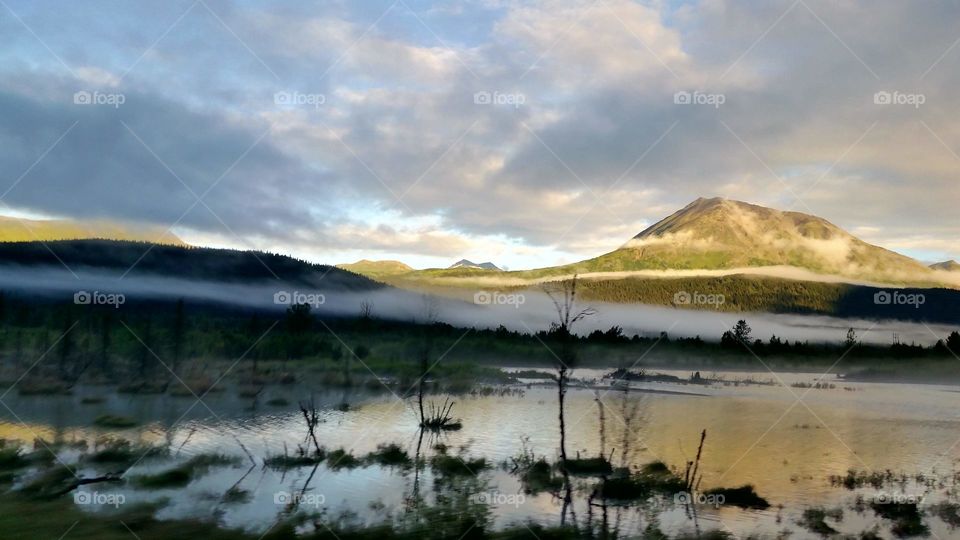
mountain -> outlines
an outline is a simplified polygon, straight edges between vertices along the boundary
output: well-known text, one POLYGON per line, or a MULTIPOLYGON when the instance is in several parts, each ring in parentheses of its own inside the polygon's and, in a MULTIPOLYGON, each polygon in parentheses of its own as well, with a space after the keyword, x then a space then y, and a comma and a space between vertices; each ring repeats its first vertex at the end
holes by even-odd
POLYGON ((363 259, 354 263, 346 263, 336 265, 338 268, 366 276, 377 277, 388 276, 413 272, 413 268, 399 261, 391 260, 371 260, 363 259))
POLYGON ((36 220, 0 217, 0 242, 20 242, 89 239, 105 239, 135 241, 143 241, 182 246, 186 245, 179 237, 161 227, 149 227, 119 224, 115 222, 100 220, 86 222, 73 220, 36 220))
POLYGON ((466 268, 481 269, 486 270, 503 271, 497 266, 491 262, 475 263, 466 259, 461 259, 449 267, 449 269, 466 268))
POLYGON ((960 271, 960 263, 958 263, 954 260, 950 260, 942 262, 929 265, 929 268, 934 270, 951 271, 960 271))
POLYGON ((755 267, 787 266, 848 279, 898 283, 931 281, 933 277, 930 269, 913 259, 862 241, 822 218, 798 212, 778 210, 724 198, 699 199, 642 231, 617 250, 583 262, 557 268, 555 273, 580 272, 616 272, 638 270, 721 270, 755 267))

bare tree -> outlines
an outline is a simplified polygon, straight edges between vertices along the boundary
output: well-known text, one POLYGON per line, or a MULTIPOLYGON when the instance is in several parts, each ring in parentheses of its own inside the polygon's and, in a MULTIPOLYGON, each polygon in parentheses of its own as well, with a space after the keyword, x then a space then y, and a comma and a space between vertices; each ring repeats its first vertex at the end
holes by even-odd
POLYGON ((557 319, 552 326, 552 332, 559 341, 560 349, 556 363, 558 396, 561 462, 565 465, 567 458, 565 443, 566 435, 565 428, 564 399, 569 375, 576 362, 576 354, 572 345, 572 330, 574 325, 585 318, 595 314, 596 310, 590 307, 578 309, 576 301, 578 277, 576 273, 571 280, 544 284, 543 290, 551 300, 555 307, 557 319))
POLYGON ((425 380, 429 369, 429 360, 432 352, 433 326, 437 322, 439 315, 439 308, 435 297, 427 295, 423 295, 422 300, 423 303, 422 310, 423 339, 419 356, 420 364, 420 373, 418 381, 418 405, 420 417, 420 423, 421 427, 425 425, 426 421, 424 406, 425 380))
POLYGON ((372 301, 367 300, 363 300, 360 305, 360 309, 359 316, 360 320, 365 321, 370 321, 373 317, 373 305, 372 301))

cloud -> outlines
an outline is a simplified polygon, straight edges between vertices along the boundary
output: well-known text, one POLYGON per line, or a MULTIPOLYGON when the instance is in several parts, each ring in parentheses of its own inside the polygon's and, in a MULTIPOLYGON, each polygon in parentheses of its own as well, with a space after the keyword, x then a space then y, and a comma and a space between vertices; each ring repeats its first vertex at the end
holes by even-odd
POLYGON ((268 133, 212 191, 208 200, 184 217, 182 225, 202 235, 222 235, 324 257, 324 250, 354 249, 442 258, 485 249, 505 256, 508 266, 527 267, 597 255, 699 196, 725 196, 819 215, 884 246, 958 257, 960 226, 949 220, 960 197, 960 125, 951 115, 960 105, 954 21, 960 7, 944 3, 710 0, 688 4, 572 1, 474 2, 411 8, 389 2, 249 5, 172 3, 163 8, 110 4, 111 25, 78 7, 50 12, 20 0, 10 3, 51 50, 13 21, 4 21, 0 142, 0 164, 16 178, 75 121, 78 126, 4 199, 16 209, 79 218, 95 217, 170 224, 195 200, 120 122, 126 123, 185 182, 200 194, 258 139, 268 133), (121 92, 128 98, 120 109, 73 106, 68 97, 80 89, 121 92), (320 107, 277 106, 272 97, 277 90, 323 95, 320 107), (720 107, 674 103, 676 91, 724 96, 720 107), (923 95, 922 106, 874 103, 876 92, 923 95), (476 103, 477 92, 504 97, 502 102, 476 103), (364 224, 375 213, 390 216, 390 223, 364 224))

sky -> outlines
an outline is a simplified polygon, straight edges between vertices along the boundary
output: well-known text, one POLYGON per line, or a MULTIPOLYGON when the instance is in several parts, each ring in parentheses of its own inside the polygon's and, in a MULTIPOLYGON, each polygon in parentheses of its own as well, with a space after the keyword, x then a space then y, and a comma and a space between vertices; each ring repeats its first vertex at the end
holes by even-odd
POLYGON ((0 215, 108 220, 167 229, 192 244, 274 251, 329 264, 362 259, 398 259, 417 267, 441 267, 463 258, 519 269, 571 262, 613 250, 646 227, 699 197, 719 196, 821 216, 869 242, 927 261, 960 258, 960 117, 960 2, 761 0, 638 1, 626 0, 472 0, 435 2, 412 0, 245 1, 169 0, 161 2, 0 0, 0 215))

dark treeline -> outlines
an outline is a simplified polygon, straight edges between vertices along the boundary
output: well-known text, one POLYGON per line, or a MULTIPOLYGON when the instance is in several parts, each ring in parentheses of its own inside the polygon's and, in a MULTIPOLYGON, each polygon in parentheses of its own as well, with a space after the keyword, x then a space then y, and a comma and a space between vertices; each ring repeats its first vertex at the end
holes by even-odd
POLYGON ((725 276, 719 277, 659 278, 629 278, 594 281, 582 280, 583 296, 586 300, 673 306, 681 308, 712 309, 728 312, 762 312, 827 315, 850 318, 875 318, 879 316, 888 319, 960 324, 960 291, 943 288, 925 288, 885 289, 840 283, 827 283, 791 280, 757 276, 725 276), (875 295, 894 291, 906 295, 922 295, 924 300, 921 305, 907 304, 878 304, 875 295), (724 302, 713 305, 678 305, 675 300, 679 291, 713 297, 722 296, 724 302))
POLYGON ((797 363, 820 358, 907 359, 923 358, 953 360, 960 349, 960 334, 953 332, 932 346, 902 343, 895 338, 890 345, 863 344, 852 330, 832 344, 791 341, 774 336, 765 341, 753 338, 746 320, 715 339, 627 335, 617 326, 583 335, 564 335, 555 327, 532 335, 507 329, 461 329, 442 322, 397 321, 378 318, 373 305, 350 317, 319 317, 306 305, 294 306, 283 312, 182 302, 129 302, 119 308, 44 301, 0 292, 0 365, 6 378, 15 379, 28 369, 30 376, 58 380, 69 386, 85 376, 93 380, 134 382, 163 380, 204 369, 217 362, 244 359, 241 369, 255 374, 266 364, 280 364, 279 372, 291 372, 302 366, 316 366, 330 371, 329 383, 357 384, 359 375, 390 375, 409 381, 422 375, 423 342, 429 341, 436 358, 443 352, 441 368, 453 371, 478 364, 550 365, 558 352, 576 346, 583 365, 610 365, 633 359, 652 348, 669 357, 737 358, 748 361, 754 356, 792 358, 797 363))
POLYGON ((66 240, 42 242, 0 242, 0 262, 22 266, 40 266, 63 269, 64 265, 70 268, 95 268, 120 272, 130 271, 133 275, 148 274, 190 279, 207 279, 219 281, 235 281, 245 283, 258 280, 283 280, 292 284, 315 284, 320 279, 329 287, 342 287, 349 290, 371 290, 384 286, 365 277, 326 265, 316 264, 284 255, 262 252, 145 243, 144 241, 90 240, 66 240))

